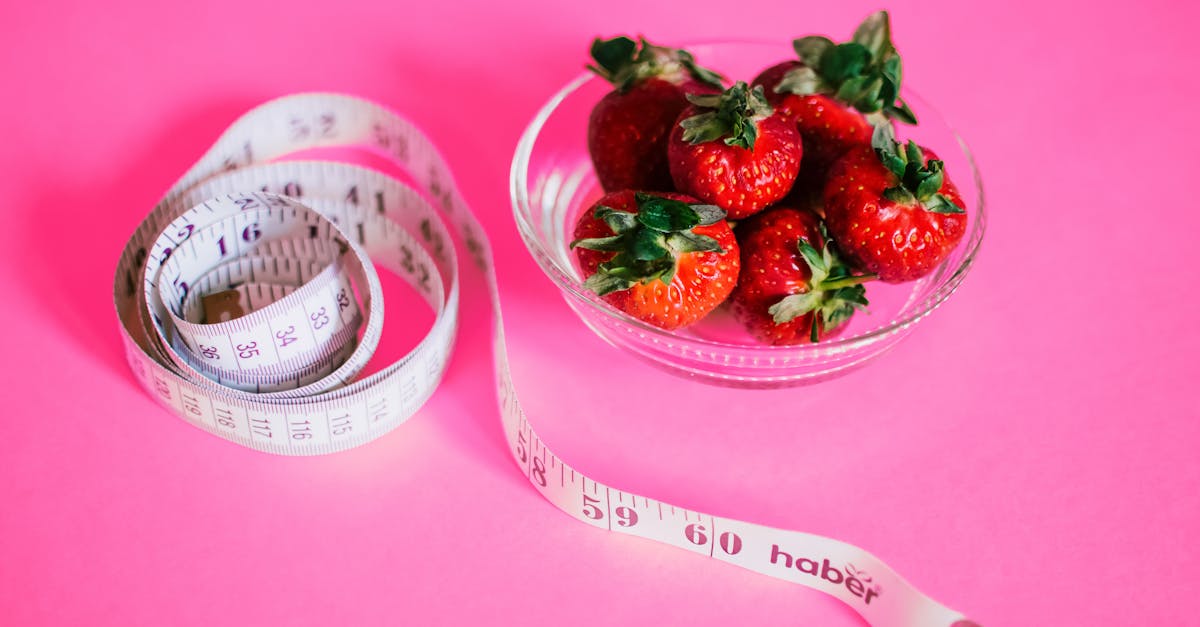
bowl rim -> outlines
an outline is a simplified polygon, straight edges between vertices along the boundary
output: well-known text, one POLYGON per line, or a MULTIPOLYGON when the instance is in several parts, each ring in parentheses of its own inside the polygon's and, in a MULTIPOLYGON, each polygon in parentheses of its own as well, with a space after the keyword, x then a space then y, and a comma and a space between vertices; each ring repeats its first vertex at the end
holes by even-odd
MULTIPOLYGON (((911 88, 904 87, 901 91, 906 100, 914 98, 921 103, 922 109, 938 117, 955 140, 966 159, 978 199, 972 227, 965 242, 958 244, 964 247, 961 261, 932 291, 917 302, 911 311, 867 332, 849 336, 838 336, 820 342, 788 345, 740 344, 693 336, 683 336, 639 320, 616 309, 582 286, 569 271, 559 267, 554 252, 546 249, 536 235, 537 229, 524 218, 526 214, 533 215, 528 186, 529 161, 540 132, 562 101, 590 81, 602 79, 590 72, 582 72, 555 93, 538 110, 519 138, 510 168, 510 195, 514 216, 522 239, 538 265, 557 286, 612 319, 668 341, 692 343, 710 349, 754 351, 803 355, 847 350, 857 346, 871 344, 873 340, 896 333, 912 325, 941 305, 961 284, 979 251, 986 228, 987 218, 985 193, 977 162, 965 140, 937 109, 911 88)), ((771 42, 751 39, 726 39, 722 40, 700 40, 685 44, 688 49, 703 46, 734 45, 779 46, 771 42)), ((948 262, 944 261, 929 276, 944 274, 948 262)))

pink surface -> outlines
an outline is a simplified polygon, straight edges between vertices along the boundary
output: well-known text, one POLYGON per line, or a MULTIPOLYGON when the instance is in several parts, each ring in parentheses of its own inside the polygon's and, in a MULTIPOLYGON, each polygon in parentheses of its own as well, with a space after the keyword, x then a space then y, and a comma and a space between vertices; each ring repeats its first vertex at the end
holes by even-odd
MULTIPOLYGON (((413 421, 367 447, 319 459, 283 459, 255 453, 211 437, 170 416, 137 387, 123 360, 111 300, 111 273, 125 238, 162 193, 239 113, 276 95, 318 89, 360 94, 407 113, 438 141, 496 244, 518 386, 540 433, 563 458, 602 481, 702 511, 838 537, 871 550, 933 596, 987 625, 1200 624, 1200 430, 1197 247, 1200 219, 1183 181, 1195 178, 1193 107, 1200 90, 1186 66, 1200 51, 1189 31, 1200 10, 1160 0, 1112 7, 898 2, 890 7, 909 83, 939 107, 973 145, 986 181, 991 219, 981 258, 961 290, 905 343, 865 369, 827 384, 792 391, 740 392, 689 385, 619 355, 581 327, 524 251, 510 218, 506 176, 516 138, 540 103, 581 68, 592 35, 635 31, 665 42, 728 36, 782 39, 818 30, 842 37, 876 5, 786 5, 738 2, 736 11, 609 1, 602 15, 558 3, 267 3, 215 0, 171 8, 165 3, 23 3, 5 8, 0 30, 2 268, 5 415, 0 443, 0 624, 797 624, 860 625, 851 610, 819 594, 681 551, 577 524, 542 501, 509 460, 496 417, 480 277, 469 274, 463 335, 443 387, 413 421), (641 395, 614 395, 593 381, 607 367, 641 395)), ((417 334, 396 332, 397 352, 417 334)))

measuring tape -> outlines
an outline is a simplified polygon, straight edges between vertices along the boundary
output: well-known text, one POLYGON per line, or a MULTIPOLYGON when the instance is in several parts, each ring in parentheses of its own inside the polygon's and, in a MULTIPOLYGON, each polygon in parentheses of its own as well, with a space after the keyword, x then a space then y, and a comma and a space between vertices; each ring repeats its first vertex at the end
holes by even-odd
POLYGON ((444 372, 455 337, 460 290, 456 252, 446 222, 451 223, 485 277, 492 305, 495 367, 502 427, 515 460, 536 490, 569 516, 596 527, 652 539, 828 593, 846 603, 874 627, 978 627, 960 614, 926 597, 874 556, 854 546, 828 538, 702 514, 607 486, 582 475, 552 453, 537 436, 520 405, 510 374, 491 248, 482 227, 460 196, 449 169, 427 137, 406 120, 378 105, 343 95, 307 94, 285 97, 260 106, 236 121, 164 197, 125 245, 116 272, 114 296, 129 364, 141 384, 163 405, 193 425, 246 447, 282 455, 317 455, 351 448, 383 435, 412 416, 433 393, 444 372), (430 330, 408 355, 369 376, 357 378, 377 345, 383 328, 384 306, 377 265, 405 279, 436 313, 430 330), (275 161, 294 152, 321 147, 354 147, 385 154, 406 172, 413 186, 374 170, 334 161, 275 161))

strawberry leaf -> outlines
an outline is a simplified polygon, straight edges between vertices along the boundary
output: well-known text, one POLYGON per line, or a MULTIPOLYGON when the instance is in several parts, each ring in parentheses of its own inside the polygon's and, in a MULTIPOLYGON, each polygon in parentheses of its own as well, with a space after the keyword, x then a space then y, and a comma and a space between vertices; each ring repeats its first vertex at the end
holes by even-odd
POLYGON ((812 67, 806 66, 800 66, 786 73, 774 89, 774 93, 788 93, 798 95, 806 95, 831 92, 832 91, 828 85, 812 67))
POLYGON ((833 291, 822 304, 813 317, 810 339, 816 343, 819 339, 818 328, 827 329, 841 325, 851 317, 856 309, 864 308, 868 304, 865 295, 865 287, 860 284, 833 291))
POLYGON ((911 125, 916 125, 918 122, 916 116, 906 103, 901 99, 896 99, 897 105, 890 105, 885 108, 885 112, 889 118, 899 120, 911 125))
POLYGON ((635 259, 639 261, 650 261, 666 256, 669 252, 665 244, 665 239, 662 233, 649 229, 640 229, 634 232, 628 253, 635 259))
POLYGON ((837 84, 860 75, 871 61, 871 53, 862 45, 852 42, 838 45, 823 55, 819 68, 822 75, 827 81, 837 84))
POLYGON ((885 123, 875 127, 875 135, 871 137, 871 144, 883 165, 899 179, 904 179, 904 175, 908 168, 908 161, 906 155, 897 150, 895 139, 892 139, 892 125, 885 123))
POLYGON ((679 253, 712 252, 725 252, 718 241, 714 238, 689 232, 684 231, 682 232, 673 233, 666 237, 666 245, 673 251, 679 253))
POLYGON ((603 221, 612 229, 614 233, 623 233, 632 229, 636 226, 636 218, 634 214, 629 212, 618 211, 608 207, 599 206, 594 213, 594 217, 603 221))
POLYGON ((683 140, 692 144, 704 143, 718 139, 729 131, 718 119, 716 112, 707 112, 681 120, 680 125, 684 130, 682 136, 683 140))
POLYGON ((872 146, 877 152, 897 153, 897 143, 895 139, 895 132, 891 125, 885 122, 874 126, 872 137, 872 146))
POLYGON ((793 41, 793 47, 800 60, 807 66, 811 68, 819 67, 822 57, 831 49, 836 46, 829 38, 821 36, 807 36, 793 41))
POLYGON ((887 12, 881 10, 867 17, 857 28, 851 40, 859 44, 869 51, 870 55, 876 59, 885 59, 896 52, 891 40, 889 17, 887 12))
POLYGON ((724 89, 724 77, 720 74, 696 63, 694 57, 688 52, 684 50, 677 50, 676 53, 680 62, 694 79, 717 89, 724 89))
POLYGON ((588 277, 583 284, 586 288, 600 296, 632 287, 635 282, 608 273, 598 272, 588 277))
POLYGON ((664 269, 662 271, 651 276, 652 279, 656 279, 662 282, 663 284, 668 285, 672 282, 678 267, 675 263, 672 263, 664 269))
POLYGON ((600 238, 583 238, 572 241, 568 247, 573 248, 579 247, 592 250, 603 251, 623 251, 626 247, 625 238, 622 234, 613 236, 600 238))
POLYGON ((822 294, 815 292, 807 292, 803 293, 788 295, 767 309, 776 324, 780 324, 790 322, 796 318, 812 311, 820 305, 822 294))
POLYGON ((819 319, 822 327, 827 329, 839 326, 851 318, 855 310, 863 309, 869 304, 865 295, 865 285, 857 284, 852 286, 841 288, 831 292, 814 317, 814 322, 819 319))
POLYGON ((599 270, 608 275, 626 280, 631 282, 631 284, 637 282, 644 273, 641 271, 646 269, 646 265, 639 263, 626 253, 620 253, 611 260, 599 266, 599 270))
POLYGON ((717 108, 721 101, 721 94, 703 94, 689 93, 684 96, 690 103, 702 108, 717 108))
POLYGON ((902 185, 898 185, 885 189, 882 193, 883 197, 893 202, 904 205, 910 205, 917 201, 915 196, 907 189, 902 185))
POLYGON ((810 273, 810 283, 814 284, 818 284, 824 281, 829 274, 830 264, 826 263, 824 255, 816 250, 806 239, 802 238, 798 240, 798 249, 800 253, 809 267, 810 273))
POLYGON ((906 159, 909 164, 915 164, 919 169, 924 163, 923 154, 919 146, 913 141, 909 140, 905 146, 905 153, 906 159))
POLYGON ((885 61, 880 70, 880 75, 884 82, 884 88, 879 97, 882 102, 887 103, 894 103, 899 95, 899 87, 901 83, 901 62, 899 56, 893 56, 885 61))
POLYGON ((590 68, 603 77, 608 78, 616 74, 633 62, 637 45, 631 38, 620 36, 609 40, 603 40, 597 37, 593 42, 591 48, 591 54, 599 68, 590 68))
POLYGON ((855 76, 844 81, 835 94, 835 98, 853 105, 858 108, 859 101, 863 98, 863 94, 871 77, 863 76, 855 76))
POLYGON ((836 96, 837 98, 850 103, 862 113, 871 113, 877 111, 883 106, 880 100, 880 94, 884 85, 884 80, 879 77, 864 76, 851 79, 844 83, 836 96))
POLYGON ((859 284, 835 290, 834 297, 838 300, 848 302, 858 307, 865 307, 869 305, 865 295, 865 286, 859 284))
POLYGON ((955 203, 945 195, 939 193, 933 195, 931 199, 923 203, 926 210, 934 213, 949 214, 960 214, 965 213, 965 209, 955 203))
POLYGON ((724 219, 727 215, 725 211, 718 206, 709 204, 705 205, 698 204, 689 206, 699 217, 699 225, 704 226, 710 225, 724 219))
POLYGON ((918 199, 929 199, 940 190, 944 181, 944 171, 941 161, 934 160, 929 162, 925 175, 921 179, 919 183, 915 194, 918 199))
POLYGON ((757 139, 757 126, 752 123, 743 123, 737 125, 733 133, 724 140, 725 145, 736 146, 752 151, 757 139))
POLYGON ((881 155, 881 160, 884 164, 897 178, 902 180, 907 170, 907 164, 903 159, 903 157, 894 153, 885 153, 881 155))
POLYGON ((666 233, 691 229, 701 223, 701 217, 686 203, 648 194, 640 193, 636 196, 640 211, 636 214, 636 220, 642 225, 657 232, 666 233))

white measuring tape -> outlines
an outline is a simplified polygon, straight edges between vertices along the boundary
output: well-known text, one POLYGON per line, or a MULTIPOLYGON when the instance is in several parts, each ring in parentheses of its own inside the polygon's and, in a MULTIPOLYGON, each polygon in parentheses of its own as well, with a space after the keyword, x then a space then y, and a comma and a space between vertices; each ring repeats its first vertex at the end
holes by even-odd
POLYGON ((926 597, 870 553, 836 540, 698 513, 612 488, 582 475, 549 451, 534 432, 521 407, 510 376, 490 243, 453 183, 450 171, 428 138, 407 121, 381 106, 342 95, 312 94, 285 97, 260 106, 240 118, 172 189, 131 237, 120 258, 113 290, 129 362, 140 383, 160 402, 193 425, 250 448, 283 455, 316 455, 355 447, 388 432, 414 414, 440 382, 454 340, 460 291, 455 251, 443 215, 455 226, 475 263, 484 271, 493 309, 495 362, 502 427, 517 463, 543 497, 577 520, 605 529, 652 539, 819 590, 842 600, 875 627, 974 627, 962 615, 926 597), (355 381, 381 337, 384 308, 376 264, 400 275, 424 298, 437 314, 429 332, 404 358, 372 375, 355 381), (392 177, 363 167, 324 161, 271 162, 298 150, 343 145, 383 152, 403 168, 420 191, 392 177), (425 198, 440 204, 440 214, 425 198))

